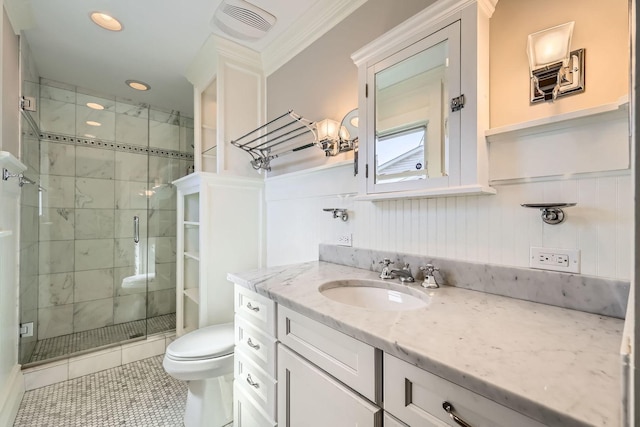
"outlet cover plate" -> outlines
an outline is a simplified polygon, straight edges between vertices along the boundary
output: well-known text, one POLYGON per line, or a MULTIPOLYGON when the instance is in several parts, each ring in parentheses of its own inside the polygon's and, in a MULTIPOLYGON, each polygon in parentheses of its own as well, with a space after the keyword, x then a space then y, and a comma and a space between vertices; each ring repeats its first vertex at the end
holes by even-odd
POLYGON ((540 248, 542 247, 530 247, 530 268, 558 271, 570 273, 580 273, 580 250, 574 249, 540 248))
POLYGON ((345 233, 347 234, 342 234, 338 236, 336 240, 336 244, 342 246, 346 246, 351 247, 352 245, 352 234, 350 233, 345 233))

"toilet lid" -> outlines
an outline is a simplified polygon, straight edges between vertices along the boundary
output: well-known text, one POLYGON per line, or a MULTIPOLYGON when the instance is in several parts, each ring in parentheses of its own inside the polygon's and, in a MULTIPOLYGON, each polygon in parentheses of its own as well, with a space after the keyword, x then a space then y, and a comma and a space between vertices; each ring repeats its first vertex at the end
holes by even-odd
POLYGON ((227 355, 233 353, 234 341, 234 323, 215 325, 201 328, 192 332, 188 333, 172 342, 166 349, 166 355, 175 360, 192 360, 205 359, 227 355))

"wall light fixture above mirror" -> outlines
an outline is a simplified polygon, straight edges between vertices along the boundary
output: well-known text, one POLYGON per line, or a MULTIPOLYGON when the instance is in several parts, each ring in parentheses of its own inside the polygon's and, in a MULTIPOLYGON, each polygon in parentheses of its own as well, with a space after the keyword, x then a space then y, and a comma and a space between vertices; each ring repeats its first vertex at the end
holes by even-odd
POLYGON ((584 49, 571 51, 571 45, 572 35, 575 23, 573 21, 528 35, 527 49, 530 71, 530 100, 531 104, 543 101, 553 101, 562 96, 584 92, 585 88, 584 77, 584 49))

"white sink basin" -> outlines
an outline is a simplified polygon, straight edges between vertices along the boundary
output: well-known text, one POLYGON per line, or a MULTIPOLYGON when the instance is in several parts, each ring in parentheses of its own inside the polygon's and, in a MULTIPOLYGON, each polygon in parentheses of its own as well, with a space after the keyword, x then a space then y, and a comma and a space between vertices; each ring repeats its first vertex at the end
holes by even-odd
POLYGON ((352 306, 376 310, 396 311, 405 310, 412 310, 427 307, 429 302, 428 296, 405 286, 393 283, 371 280, 340 280, 325 283, 319 287, 320 293, 331 300, 352 306))

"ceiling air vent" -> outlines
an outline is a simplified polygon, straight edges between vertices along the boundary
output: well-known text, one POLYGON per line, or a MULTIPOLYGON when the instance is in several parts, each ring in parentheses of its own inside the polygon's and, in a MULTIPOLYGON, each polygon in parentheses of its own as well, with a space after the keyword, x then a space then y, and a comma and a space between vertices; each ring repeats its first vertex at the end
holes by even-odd
POLYGON ((264 36, 272 27, 276 21, 276 17, 264 10, 244 0, 223 0, 213 17, 211 25, 220 29, 229 35, 241 39, 258 39, 264 36))

